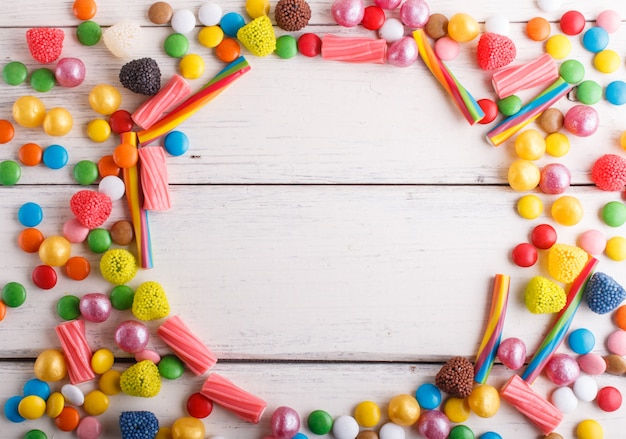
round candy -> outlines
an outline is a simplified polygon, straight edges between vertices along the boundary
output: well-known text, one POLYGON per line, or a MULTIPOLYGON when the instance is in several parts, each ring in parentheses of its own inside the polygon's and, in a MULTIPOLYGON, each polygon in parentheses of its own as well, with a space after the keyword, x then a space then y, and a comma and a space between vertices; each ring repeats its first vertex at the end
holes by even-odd
POLYGON ((556 157, 561 157, 565 155, 569 152, 570 146, 569 138, 563 133, 556 132, 549 134, 546 138, 546 152, 550 155, 556 157))
POLYGON ((37 430, 29 430, 23 437, 23 439, 48 439, 46 433, 41 430, 35 429, 37 430))
POLYGON ((39 248, 39 257, 44 264, 52 266, 61 266, 65 264, 71 255, 71 246, 69 241, 65 237, 59 236, 51 236, 44 239, 39 248))
POLYGON ((578 400, 572 389, 570 387, 564 386, 565 387, 560 387, 554 390, 550 398, 553 405, 563 413, 568 413, 573 412, 576 408, 578 404, 578 400))
POLYGON ((65 406, 59 415, 55 419, 55 424, 59 430, 67 432, 73 431, 77 428, 80 421, 80 415, 77 409, 71 406, 65 406))
POLYGON ((509 166, 508 173, 508 182, 512 189, 516 191, 528 191, 533 189, 538 186, 540 179, 540 171, 536 164, 531 161, 522 159, 517 159, 509 166))
MULTIPOLYGON (((485 115, 479 122, 481 124, 488 124, 492 122, 497 117, 498 113, 498 107, 496 103, 490 99, 484 98, 477 101, 477 102, 483 111, 485 115)), ((444 37, 440 39, 447 38, 444 37)))
POLYGON ((204 46, 208 48, 213 48, 219 45, 219 43, 224 39, 224 33, 219 26, 207 26, 202 28, 198 34, 198 41, 204 46))
POLYGON ((98 439, 102 432, 102 426, 100 422, 97 417, 91 416, 86 416, 81 419, 76 431, 78 439, 98 439))
POLYGON ((550 23, 545 18, 541 17, 534 17, 527 22, 526 29, 526 33, 529 38, 534 41, 544 41, 549 37, 551 29, 550 23))
POLYGON ((377 425, 380 420, 380 407, 375 402, 371 401, 362 401, 355 407, 354 412, 354 418, 359 425, 368 428, 377 425))
POLYGON ((65 295, 57 301, 56 309, 58 314, 62 319, 67 321, 77 319, 80 315, 80 300, 77 296, 71 295, 65 295))
POLYGON ((121 199, 125 192, 125 186, 123 180, 116 176, 110 175, 103 177, 98 186, 98 191, 106 195, 113 201, 121 199))
POLYGON ((183 56, 179 64, 179 68, 182 76, 187 79, 196 79, 202 76, 204 72, 204 62, 203 58, 199 55, 195 54, 188 54, 183 56))
POLYGON ((7 186, 12 186, 16 184, 19 180, 21 176, 21 168, 15 161, 11 160, 5 160, 0 163, 0 185, 7 186))
POLYGON ((96 163, 89 160, 81 160, 74 166, 73 170, 73 174, 74 178, 80 185, 87 186, 93 184, 97 180, 98 176, 98 169, 96 163))
POLYGON ((149 340, 149 330, 143 323, 133 320, 129 320, 119 324, 114 333, 114 340, 119 347, 126 352, 133 353, 141 352, 146 346, 149 340))
POLYGON ((526 195, 522 197, 518 200, 517 207, 518 214, 523 218, 528 219, 534 219, 540 216, 543 212, 543 203, 539 197, 535 195, 531 194, 532 195, 526 195))
POLYGON ((297 46, 297 42, 296 38, 290 35, 283 35, 278 38, 277 37, 275 53, 281 58, 284 59, 289 59, 294 57, 298 53, 297 46))
POLYGON ((28 395, 21 399, 18 406, 18 412, 20 416, 26 419, 31 420, 37 419, 44 415, 46 408, 46 404, 44 399, 39 396, 35 395, 28 395))
POLYGON ((68 57, 60 59, 57 64, 55 70, 55 76, 56 80, 61 86, 71 88, 79 85, 85 80, 85 65, 80 59, 68 57))
POLYGON ((468 398, 468 402, 472 411, 480 417, 485 418, 493 417, 499 409, 500 405, 499 391, 492 386, 487 384, 480 384, 475 386, 468 398))
POLYGON ((220 21, 223 14, 222 9, 218 4, 214 3, 204 3, 198 11, 198 18, 201 23, 205 26, 213 26, 218 25, 220 21))
POLYGON ((44 381, 37 378, 28 380, 24 385, 23 390, 23 396, 35 395, 41 397, 44 401, 49 397, 51 392, 48 383, 44 381))
POLYGON ((585 328, 580 328, 573 331, 569 334, 567 339, 569 347, 573 351, 578 354, 586 354, 590 352, 593 348, 595 344, 595 338, 592 332, 585 328))
POLYGON ((576 434, 578 439, 604 439, 604 432, 602 427, 600 423, 594 420, 587 419, 582 421, 577 425, 576 430, 576 434))
POLYGON ((438 410, 428 410, 421 415, 418 421, 418 431, 420 435, 428 439, 447 438, 451 428, 450 421, 444 413, 438 410))
POLYGON ((621 24, 621 19, 618 12, 611 10, 603 10, 596 18, 596 25, 604 29, 609 33, 613 33, 617 31, 621 24))
POLYGON ((233 38, 225 37, 215 49, 215 53, 218 58, 219 59, 224 62, 231 62, 240 56, 240 46, 237 40, 233 38))
POLYGON ((94 17, 96 13, 97 7, 95 0, 75 0, 72 9, 74 16, 80 20, 88 20, 94 17))
POLYGON ((578 11, 571 10, 566 12, 561 16, 560 23, 561 30, 568 35, 577 35, 581 33, 584 28, 585 24, 585 19, 583 15, 578 11))
POLYGON ((379 30, 385 22, 385 14, 384 10, 380 7, 376 5, 371 5, 364 8, 364 15, 361 24, 364 27, 369 30, 379 30))
POLYGON ((480 31, 478 23, 474 18, 467 14, 463 13, 456 13, 449 18, 448 25, 448 35, 454 40, 460 43, 470 41, 477 37, 480 31))
POLYGON ((176 58, 180 58, 186 54, 189 48, 189 41, 185 35, 178 33, 173 33, 166 38, 164 42, 164 52, 171 57, 176 58))
POLYGON ((131 131, 134 125, 131 114, 125 110, 121 109, 112 113, 109 118, 109 124, 110 130, 117 134, 120 134, 126 132, 131 131))
POLYGON ((1 298, 5 305, 13 308, 21 306, 26 300, 26 290, 23 285, 17 282, 10 282, 5 284, 2 290, 1 298))
POLYGON ((64 223, 63 228, 63 235, 69 242, 74 243, 81 243, 86 239, 89 232, 89 229, 78 222, 77 218, 72 218, 64 223))
POLYGON ((513 249, 512 254, 512 259, 515 264, 521 267, 529 267, 534 265, 537 261, 538 255, 536 248, 532 245, 528 243, 520 243, 513 249))
POLYGON ((390 420, 395 423, 402 426, 410 426, 416 423, 420 414, 420 408, 418 402, 413 396, 406 394, 400 394, 393 397, 388 404, 388 415, 390 420))
POLYGON ((485 32, 488 32, 506 36, 509 36, 510 32, 510 23, 508 19, 504 16, 500 15, 493 15, 488 17, 485 21, 485 32))
POLYGON ((110 233, 112 241, 119 245, 129 245, 134 238, 134 231, 132 223, 126 220, 120 220, 111 225, 110 233))
POLYGON ((14 128, 12 124, 7 120, 0 120, 0 144, 4 144, 9 142, 13 139, 14 135, 14 128))
POLYGON ((91 270, 91 266, 88 260, 81 256, 75 256, 69 258, 65 265, 65 271, 68 277, 71 279, 80 281, 85 279, 89 274, 91 270))
POLYGON ((611 386, 607 386, 602 388, 598 391, 597 398, 597 403, 599 408, 604 411, 609 412, 613 412, 617 410, 621 407, 622 401, 622 397, 621 392, 616 388, 611 386))
POLYGON ((19 85, 23 83, 26 79, 28 75, 28 70, 25 64, 21 62, 17 61, 13 61, 6 64, 2 71, 2 75, 5 82, 10 85, 19 85))
POLYGON ((163 377, 171 380, 179 378, 183 375, 184 371, 184 363, 177 356, 169 354, 162 357, 158 365, 159 372, 163 377))
POLYGON ((220 21, 220 26, 226 35, 235 38, 239 29, 245 25, 245 21, 242 15, 236 12, 230 12, 224 15, 223 15, 220 21))
POLYGON ((554 59, 561 59, 565 58, 570 54, 571 50, 571 42, 566 36, 562 35, 554 35, 547 40, 545 48, 547 53, 551 55, 554 59))
POLYGON ((556 242, 557 238, 557 234, 555 230, 551 225, 547 224, 541 224, 532 229, 531 236, 531 241, 536 248, 541 249, 548 249, 552 247, 556 242))
MULTIPOLYGON (((73 124, 73 119, 69 111, 64 108, 59 107, 53 108, 47 112, 43 120, 43 129, 46 134, 52 136, 63 136, 67 134, 71 131, 73 124)), ((44 164, 45 162, 45 150, 44 152, 44 164)))
POLYGON ((88 100, 90 105, 93 110, 100 114, 109 115, 116 111, 120 106, 122 97, 119 91, 113 86, 105 84, 99 84, 92 88, 88 96, 88 100))
POLYGON ((567 354, 554 354, 546 365, 545 369, 546 375, 554 384, 561 385, 568 385, 574 382, 580 376, 580 369, 578 364, 574 358, 567 354))
POLYGON ((67 150, 62 146, 57 144, 53 144, 44 149, 42 155, 42 161, 48 168, 53 169, 60 169, 64 167, 67 163, 69 158, 67 150))
POLYGON ((607 366, 606 362, 602 356, 596 353, 591 352, 591 353, 580 355, 577 359, 581 370, 589 375, 599 375, 603 374, 607 370, 607 366))
POLYGON ((151 22, 158 25, 165 24, 169 22, 173 14, 173 9, 169 3, 162 1, 158 1, 153 3, 148 10, 148 17, 151 22))
POLYGON ((321 53, 321 41, 320 37, 315 34, 311 33, 305 33, 300 36, 298 40, 298 51, 303 55, 309 57, 315 57, 321 53))
POLYGON ((5 402, 4 407, 4 413, 6 418, 11 422, 16 423, 20 423, 26 420, 23 416, 20 415, 18 408, 20 403, 23 398, 22 396, 12 396, 5 402))
POLYGON ((184 154, 188 150, 189 146, 189 139, 183 132, 179 131, 172 131, 166 135, 164 141, 164 146, 166 150, 170 155, 175 156, 180 156, 184 154))
POLYGON ((39 68, 32 72, 30 79, 30 84, 33 89, 39 92, 48 92, 53 88, 56 83, 55 75, 53 71, 47 68, 39 68))
POLYGON ((18 244, 20 248, 24 251, 28 253, 37 253, 41 243, 44 239, 43 234, 38 229, 34 228, 26 228, 19 233, 18 240, 18 244))
POLYGON ((495 432, 490 431, 482 434, 477 438, 479 439, 503 439, 502 436, 495 432))
POLYGON ((578 85, 575 90, 575 95, 577 100, 583 104, 592 105, 598 102, 602 99, 602 87, 596 82, 592 80, 585 80, 578 85))
POLYGON ((446 16, 439 13, 435 13, 430 15, 429 19, 425 25, 424 30, 427 35, 434 40, 441 38, 447 35, 448 25, 448 20, 446 16))
POLYGON ((415 40, 411 37, 407 36, 395 41, 388 47, 387 54, 387 63, 399 67, 407 67, 415 62, 419 54, 415 40))
POLYGON ((420 385, 416 391, 416 398, 420 407, 429 410, 433 410, 437 408, 441 403, 442 397, 441 392, 438 387, 433 384, 429 383, 425 383, 420 385))
POLYGON ((551 12, 559 10, 561 6, 562 0, 538 0, 537 2, 537 6, 543 11, 547 12, 551 12))
POLYGON ((146 349, 142 351, 135 354, 135 360, 138 362, 146 360, 148 360, 154 363, 154 364, 158 364, 161 360, 161 356, 155 351, 146 349))
POLYGON ((605 49, 609 42, 609 36, 607 31, 601 27, 592 27, 585 32, 583 36, 582 43, 585 48, 591 52, 597 53, 605 49))
POLYGON ((585 69, 583 65, 580 61, 574 59, 570 59, 565 61, 560 65, 559 69, 559 73, 562 78, 569 84, 576 84, 580 83, 583 79, 585 75, 585 69))
POLYGON ((451 429, 448 439, 474 439, 475 435, 470 428, 464 425, 457 425, 451 429))
POLYGON ((616 80, 608 84, 605 90, 605 96, 608 102, 614 105, 622 105, 626 104, 626 82, 620 80, 616 80))
POLYGON ((621 261, 626 260, 626 238, 620 236, 616 236, 608 239, 606 243, 605 252, 606 256, 615 261, 621 261))
POLYGON ((87 128, 87 134, 89 138, 93 141, 98 143, 106 141, 110 136, 111 132, 111 128, 110 123, 103 119, 93 119, 88 123, 87 128))
POLYGON ((521 109, 522 105, 522 101, 519 97, 515 95, 511 95, 503 99, 498 100, 497 103, 498 108, 501 113, 506 116, 510 116, 517 113, 521 109))
POLYGON ((618 227, 626 223, 626 206, 624 203, 617 201, 612 201, 605 204, 601 211, 601 216, 606 225, 613 227, 618 227))
POLYGON ((90 250, 95 253, 103 253, 109 249, 112 242, 110 234, 108 230, 101 228, 96 228, 89 231, 87 238, 87 243, 90 250))
POLYGON ((33 96, 22 96, 15 101, 12 108, 12 114, 15 121, 17 123, 21 126, 27 128, 34 128, 42 125, 46 114, 45 106, 41 100, 33 96))
POLYGON ((609 49, 605 49, 597 53, 594 57, 593 62, 596 69, 602 73, 608 74, 617 71, 621 64, 621 60, 619 54, 614 51, 609 49))
MULTIPOLYGON (((449 37, 442 37, 436 41, 434 46, 435 52, 439 58, 445 61, 450 60, 456 58, 460 51, 460 47, 459 43, 449 37)), ((494 119, 497 114, 497 106, 494 104, 496 111, 494 115, 492 111, 488 117, 487 115, 479 122, 484 123, 488 123, 494 119), (485 121, 485 118, 490 119, 489 122, 485 121)), ((479 105, 483 108, 481 101, 494 102, 489 99, 478 100, 479 105)), ((494 108, 491 105, 490 108, 494 108)))
MULTIPOLYGON (((331 6, 331 13, 336 23, 345 27, 353 27, 359 24, 363 19, 365 11, 365 8, 363 0, 334 0, 331 6)), ((376 4, 381 8, 386 9, 382 4, 376 4)))
POLYGON ((449 397, 444 404, 444 412, 451 422, 458 423, 466 421, 469 417, 471 413, 469 404, 466 398, 449 397))
POLYGON ((423 28, 429 19, 430 13, 429 6, 425 0, 405 0, 400 7, 400 19, 403 24, 411 28, 423 28))
POLYGON ((111 369, 103 374, 100 378, 99 383, 100 390, 107 395, 111 396, 121 393, 120 382, 121 372, 111 369))
POLYGON ((86 394, 84 399, 83 408, 87 414, 93 416, 97 416, 105 413, 109 406, 109 399, 106 394, 99 390, 93 390, 86 394))
POLYGON ((172 439, 205 439, 205 428, 203 422, 193 417, 183 417, 174 421, 171 427, 171 435, 172 439))
POLYGON ((32 202, 27 202, 20 207, 18 211, 18 219, 20 223, 26 227, 34 227, 41 223, 43 219, 43 211, 41 207, 36 203, 32 202))
POLYGON ((136 146, 126 143, 122 143, 115 147, 113 154, 113 158, 115 162, 119 167, 123 169, 127 169, 133 167, 137 163, 138 159, 138 150, 136 146))
POLYGON ((384 23, 378 31, 379 36, 383 39, 390 43, 398 40, 404 36, 404 26, 398 19, 394 18, 387 18, 384 23))
POLYGON ((592 107, 585 105, 575 105, 566 112, 564 119, 564 127, 573 134, 582 137, 586 137, 592 135, 597 131, 599 124, 599 117, 597 111, 592 107))
POLYGON ((176 9, 171 18, 171 22, 170 24, 174 32, 182 34, 188 34, 195 28, 196 22, 195 16, 193 12, 187 9, 176 9))
POLYGON ((79 307, 82 317, 87 321, 99 323, 106 321, 111 314, 112 308, 109 297, 101 293, 87 293, 80 300, 79 307))
POLYGON ((26 143, 20 147, 18 154, 19 159, 21 163, 27 166, 35 166, 41 163, 43 154, 43 149, 38 144, 32 143, 26 143))
POLYGON ((324 435, 330 432, 332 429, 333 420, 331 415, 327 412, 323 410, 313 410, 309 415, 307 419, 307 426, 311 432, 317 435, 324 435))
POLYGON ((528 160, 538 160, 545 154, 546 146, 544 138, 539 131, 533 129, 529 129, 519 133, 515 140, 515 149, 516 153, 520 158, 528 160))
POLYGON ((613 315, 613 320, 617 327, 623 330, 626 330, 626 305, 622 305, 616 309, 613 315))
POLYGON ((87 46, 94 46, 101 40, 102 36, 102 30, 101 26, 93 21, 87 20, 89 21, 84 21, 77 26, 76 32, 76 36, 78 40, 82 45, 87 46))
POLYGON ((578 199, 572 196, 562 196, 555 200, 551 208, 551 215, 556 222, 565 226, 572 226, 578 224, 581 220, 583 216, 583 209, 582 205, 578 199))
POLYGON ((524 343, 520 338, 511 337, 504 340, 502 340, 497 349, 497 357, 505 366, 513 370, 517 370, 521 368, 526 360, 526 347, 524 343))
POLYGON ((189 415, 195 418, 202 419, 207 417, 211 414, 213 407, 213 402, 201 393, 199 392, 191 394, 187 400, 186 407, 189 415))
POLYGON ((622 356, 626 355, 626 331, 620 329, 613 332, 608 336, 607 341, 607 348, 609 352, 613 354, 622 356))
POLYGON ((560 194, 566 191, 570 186, 571 175, 567 167, 559 163, 553 163, 545 166, 541 169, 539 186, 542 192, 549 194, 560 194))
POLYGON ((101 348, 92 353, 91 364, 92 369, 95 373, 100 375, 111 369, 114 363, 114 355, 109 349, 101 348))
POLYGON ((98 163, 98 167, 99 173, 101 177, 105 177, 110 175, 115 176, 119 176, 120 172, 120 168, 116 165, 112 155, 106 155, 101 157, 98 163))
POLYGON ((359 431, 359 425, 356 420, 352 417, 347 415, 343 415, 336 418, 333 424, 332 430, 333 436, 337 439, 353 439, 358 435, 359 431))
POLYGON ((300 419, 298 413, 292 408, 285 406, 279 406, 272 414, 270 422, 270 428, 273 436, 279 439, 290 439, 296 434, 297 434, 300 427, 300 419))
POLYGON ((594 378, 588 375, 581 375, 575 381, 573 386, 573 390, 578 399, 582 401, 588 402, 593 401, 596 397, 598 391, 598 387, 596 382, 594 378))

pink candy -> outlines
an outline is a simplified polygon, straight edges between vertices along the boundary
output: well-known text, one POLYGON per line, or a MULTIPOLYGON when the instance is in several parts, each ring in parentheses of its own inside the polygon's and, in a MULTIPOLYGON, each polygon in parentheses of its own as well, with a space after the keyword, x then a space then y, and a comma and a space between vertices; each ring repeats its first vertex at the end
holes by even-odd
POLYGON ((300 419, 298 413, 292 408, 285 406, 281 406, 276 409, 272 415, 270 423, 272 434, 276 439, 290 439, 297 434, 300 428, 300 419))
POLYGON ((578 377, 580 373, 580 369, 578 364, 574 358, 567 354, 554 354, 545 367, 545 373, 552 382, 558 385, 567 385, 573 383, 578 377))
POLYGON ((114 335, 114 340, 119 347, 126 352, 133 353, 137 353, 144 350, 149 340, 149 332, 147 327, 143 323, 132 320, 121 322, 117 328, 114 335))
POLYGON ((402 5, 400 9, 400 20, 405 25, 412 28, 420 28, 424 27, 428 20, 430 15, 430 11, 427 3, 423 0, 406 0, 402 5))
POLYGON ((60 85, 64 87, 75 87, 81 84, 85 78, 85 66, 81 60, 77 58, 64 58, 59 60, 55 69, 55 78, 60 85))
POLYGON ((363 0, 335 0, 331 7, 331 12, 333 17, 337 24, 347 27, 353 27, 359 24, 362 20, 364 16, 364 10, 365 8, 363 0))
POLYGON ((518 370, 524 365, 526 358, 526 347, 523 341, 515 337, 511 337, 501 341, 497 351, 497 357, 499 358, 503 365, 513 370, 518 370))
POLYGON ((417 46, 415 40, 411 37, 406 36, 394 41, 389 47, 387 51, 387 61, 388 63, 398 67, 405 67, 409 66, 415 62, 418 56, 417 46))
POLYGON ((90 293, 85 295, 80 299, 79 308, 82 316, 85 320, 98 323, 106 321, 111 314, 112 310, 111 301, 107 295, 100 293, 90 293))
POLYGON ((573 134, 580 137, 587 137, 595 133, 599 126, 599 116, 597 112, 593 107, 585 105, 576 105, 566 112, 564 119, 564 127, 573 134))
POLYGON ((620 330, 616 330, 608 336, 607 341, 607 348, 610 353, 622 356, 626 355, 626 331, 620 330))
POLYGON ((580 356, 577 359, 579 365, 581 370, 586 373, 590 375, 600 375, 605 372, 607 367, 606 362, 602 356, 596 353, 591 352, 580 356))
POLYGON ((449 435, 451 427, 449 419, 445 414, 438 410, 430 410, 423 412, 419 418, 417 427, 420 435, 428 439, 446 439, 449 435))
POLYGON ((570 184, 571 176, 570 172, 567 167, 559 163, 554 163, 544 166, 542 170, 541 169, 539 186, 542 192, 549 194, 560 194, 569 188, 570 184))

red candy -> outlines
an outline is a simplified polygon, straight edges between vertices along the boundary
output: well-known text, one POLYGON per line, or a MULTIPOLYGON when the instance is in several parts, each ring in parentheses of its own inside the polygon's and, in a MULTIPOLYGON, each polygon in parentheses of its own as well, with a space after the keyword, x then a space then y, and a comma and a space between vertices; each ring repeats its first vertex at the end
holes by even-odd
POLYGON ((320 37, 315 34, 311 33, 304 33, 298 40, 297 44, 299 52, 303 55, 309 57, 315 57, 321 53, 321 41, 320 37))
POLYGON ((535 264, 537 260, 538 256, 536 248, 532 245, 527 243, 520 243, 514 248, 512 252, 512 256, 513 262, 517 265, 521 267, 529 267, 535 264))
POLYGON ((378 6, 367 6, 364 11, 364 16, 361 23, 366 29, 371 30, 379 30, 385 22, 385 14, 383 9, 378 6))
POLYGON ((32 28, 26 31, 26 36, 28 47, 34 59, 43 64, 51 63, 57 60, 61 54, 63 45, 64 33, 62 29, 48 28, 32 28))
POLYGON ((584 28, 585 24, 585 19, 583 15, 578 11, 570 10, 563 14, 560 20, 560 25, 561 29, 565 34, 570 35, 577 35, 581 33, 584 28))
POLYGON ((96 228, 102 225, 108 218, 112 210, 112 203, 110 197, 100 192, 89 190, 81 190, 74 194, 70 201, 70 208, 80 224, 90 229, 96 228))
POLYGON ((612 412, 617 410, 621 407, 622 401, 622 396, 620 392, 617 388, 610 386, 606 386, 599 390, 596 399, 598 405, 600 409, 606 412, 612 412))
POLYGON ((623 189, 626 184, 626 159, 620 156, 613 154, 606 154, 602 156, 593 164, 591 172, 591 178, 598 188, 607 191, 619 191, 623 189))
POLYGON ((485 114, 483 118, 478 122, 481 124, 488 124, 492 122, 496 118, 498 114, 498 109, 497 105, 494 101, 490 99, 485 98, 477 101, 478 104, 485 114))
POLYGON ((211 413, 213 408, 213 402, 201 393, 194 393, 188 398, 186 407, 188 412, 190 416, 200 419, 208 417, 211 413))
POLYGON ((33 269, 32 274, 32 280, 35 285, 40 288, 46 290, 52 289, 56 285, 57 281, 57 274, 53 267, 46 265, 39 265, 33 269))
POLYGON ((484 70, 491 70, 503 67, 514 61, 516 56, 516 47, 512 40, 505 36, 493 33, 487 32, 480 37, 477 48, 477 58, 479 67, 484 70))
POLYGON ((109 122, 111 129, 114 133, 119 134, 131 131, 134 125, 131 115, 128 111, 124 110, 118 110, 110 115, 109 122))
POLYGON ((555 229, 551 225, 547 224, 540 224, 533 229, 531 233, 531 241, 534 246, 539 249, 548 249, 553 246, 557 239, 557 235, 555 229))

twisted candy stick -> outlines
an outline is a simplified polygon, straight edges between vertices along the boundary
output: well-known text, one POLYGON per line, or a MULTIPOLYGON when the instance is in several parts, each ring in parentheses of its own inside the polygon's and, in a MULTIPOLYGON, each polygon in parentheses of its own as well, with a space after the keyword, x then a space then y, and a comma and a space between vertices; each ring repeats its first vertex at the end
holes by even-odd
POLYGON ((386 55, 387 45, 386 41, 383 39, 363 37, 345 37, 327 34, 322 39, 321 55, 324 60, 331 60, 358 63, 363 63, 367 62, 376 63, 384 63, 386 55))
POLYGON ((171 107, 178 104, 190 94, 191 90, 189 84, 182 76, 175 74, 157 94, 146 101, 132 114, 132 119, 137 125, 143 129, 148 129, 161 118, 164 113, 171 107))
POLYGON ((259 422, 266 407, 266 402, 259 398, 238 387, 229 380, 216 373, 211 373, 203 385, 200 393, 201 393, 212 401, 231 411, 239 417, 244 420, 255 424, 259 422))
POLYGON ((492 75, 492 84, 499 98, 503 99, 516 93, 519 91, 550 83, 558 79, 559 75, 558 68, 552 56, 546 53, 531 61, 525 64, 506 67, 498 70, 492 75))
POLYGON ((505 318, 509 294, 510 276, 502 274, 496 274, 494 284, 492 296, 491 307, 488 320, 488 324, 478 351, 475 363, 475 374, 474 379, 476 383, 484 384, 488 377, 494 362, 500 341, 505 318))
POLYGON ((171 206, 168 185, 168 174, 165 155, 163 147, 159 146, 140 147, 139 152, 141 184, 144 198, 143 208, 146 210, 168 210, 171 206))
POLYGON ((56 326, 55 331, 60 341, 66 360, 69 377, 72 384, 78 384, 89 381, 95 378, 95 374, 92 369, 91 364, 92 353, 87 341, 85 331, 85 325, 83 320, 74 320, 56 326))

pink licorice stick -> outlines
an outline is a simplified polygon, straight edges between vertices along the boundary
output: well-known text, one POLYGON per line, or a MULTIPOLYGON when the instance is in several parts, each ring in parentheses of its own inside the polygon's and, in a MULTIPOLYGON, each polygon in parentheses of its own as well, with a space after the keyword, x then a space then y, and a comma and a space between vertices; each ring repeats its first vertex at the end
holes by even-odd
POLYGON ((149 146, 138 149, 140 164, 141 185, 144 197, 144 201, 143 208, 147 210, 168 210, 171 206, 168 185, 168 176, 166 159, 163 147, 157 146, 149 146))
POLYGON ((266 407, 266 402, 259 398, 238 387, 229 380, 215 373, 211 373, 203 385, 200 393, 212 401, 231 411, 239 417, 244 420, 255 424, 259 422, 266 407))
POLYGON ((528 383, 523 380, 517 375, 513 375, 500 390, 501 397, 524 415, 546 435, 554 431, 562 421, 563 417, 562 413, 553 405, 544 398, 534 392, 528 383))
POLYGON ((95 374, 91 367, 91 360, 92 354, 86 339, 84 321, 80 320, 75 320, 55 326, 55 331, 61 343, 66 360, 69 377, 72 384, 78 384, 89 381, 95 378, 95 374))
POLYGON ((358 63, 385 63, 387 46, 386 40, 382 39, 363 37, 344 37, 327 34, 322 37, 321 55, 322 53, 322 59, 358 63))
POLYGON ((215 365, 217 361, 216 357, 203 343, 183 322, 178 316, 173 316, 164 322, 157 330, 157 334, 167 345, 171 347, 176 354, 187 366, 195 375, 202 375, 215 365))
POLYGON ((144 130, 149 128, 162 117, 167 110, 180 103, 191 93, 191 89, 187 81, 181 75, 175 74, 166 84, 158 93, 146 101, 132 114, 132 118, 135 123, 144 130))
POLYGON ((544 86, 556 80, 559 76, 558 68, 552 56, 546 53, 531 61, 525 64, 505 67, 495 72, 492 77, 492 84, 497 94, 501 99, 512 95, 520 91, 539 86, 544 86))
POLYGON ((475 382, 482 384, 486 382, 494 362, 500 341, 505 319, 509 294, 510 276, 502 274, 496 274, 492 293, 491 306, 486 329, 476 357, 475 366, 475 382))

